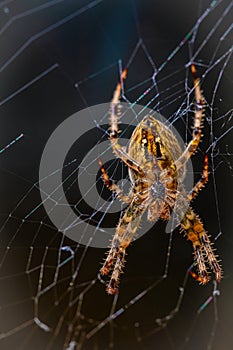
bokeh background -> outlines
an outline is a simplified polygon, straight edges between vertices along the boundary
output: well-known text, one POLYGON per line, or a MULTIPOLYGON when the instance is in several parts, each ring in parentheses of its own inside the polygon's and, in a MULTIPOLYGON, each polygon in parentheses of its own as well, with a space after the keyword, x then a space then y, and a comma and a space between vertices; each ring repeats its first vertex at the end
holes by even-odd
MULTIPOLYGON (((232 256, 233 243, 232 232, 232 90, 232 37, 231 28, 232 18, 231 1, 158 0, 80 1, 23 1, 0 1, 0 40, 1 148, 7 145, 23 132, 24 137, 0 154, 1 272, 0 349, 130 349, 217 349, 231 350, 233 345, 232 324, 233 305, 232 256), (171 118, 184 141, 189 141, 192 114, 181 116, 181 99, 190 92, 191 81, 188 63, 195 61, 200 76, 204 76, 202 88, 208 105, 203 133, 203 141, 193 163, 196 181, 200 176, 206 150, 210 158, 210 181, 193 204, 216 246, 223 265, 224 277, 218 288, 219 292, 202 312, 200 306, 213 295, 213 282, 203 287, 189 276, 183 285, 187 270, 192 263, 192 249, 188 242, 182 238, 177 228, 172 236, 168 275, 161 283, 155 284, 164 273, 170 236, 165 234, 165 223, 156 223, 153 229, 129 247, 125 272, 121 279, 120 296, 116 298, 106 295, 103 284, 98 281, 97 274, 106 250, 82 247, 62 236, 50 222, 42 205, 28 217, 34 207, 41 202, 38 186, 40 159, 47 140, 59 124, 76 112, 93 105, 110 101, 119 75, 119 62, 128 66, 128 76, 125 87, 127 99, 134 103, 151 83, 156 69, 162 69, 156 76, 157 87, 152 91, 159 96, 149 104, 167 118, 171 118), (62 246, 72 247, 75 255, 59 270, 55 285, 48 292, 45 288, 53 282, 62 246), (162 319, 176 307, 182 284, 185 292, 178 313, 170 320, 162 319), (124 311, 114 320, 108 319, 102 328, 101 322, 122 307, 124 311), (78 266, 78 275, 74 287, 70 285, 73 273, 78 266), (38 319, 51 329, 47 332, 37 325, 38 319), (63 315, 64 319, 60 329, 56 328, 63 315), (38 297, 38 314, 34 298, 38 297), (93 328, 97 332, 89 337, 93 328)), ((72 148, 67 160, 78 159, 80 151, 88 147, 86 140, 81 140, 78 146, 72 148)), ((107 135, 96 128, 93 117, 93 133, 90 137, 107 139, 107 135)), ((69 200, 74 204, 79 195, 73 190, 67 193, 69 200)), ((64 170, 64 180, 77 166, 77 161, 72 167, 64 170)), ((127 170, 122 167, 116 176, 127 177, 127 170)), ((150 94, 139 102, 145 105, 153 98, 150 94)), ((69 257, 69 252, 63 252, 62 261, 69 257)), ((100 190, 99 194, 106 198, 109 194, 100 190)), ((95 179, 100 187, 99 173, 95 179)), ((118 216, 110 219, 117 223, 118 216)))

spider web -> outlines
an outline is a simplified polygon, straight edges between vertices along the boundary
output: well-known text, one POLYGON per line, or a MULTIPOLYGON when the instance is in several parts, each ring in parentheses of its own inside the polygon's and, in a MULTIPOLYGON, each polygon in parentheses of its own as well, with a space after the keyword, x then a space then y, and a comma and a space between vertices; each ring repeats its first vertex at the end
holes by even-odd
MULTIPOLYGON (((232 108, 230 102, 232 87, 232 1, 210 1, 134 1, 24 1, 6 0, 0 2, 1 80, 1 195, 1 252, 0 275, 1 284, 0 333, 1 349, 129 349, 230 349, 233 341, 231 328, 232 252, 231 226, 232 170, 232 108), (190 269, 194 270, 191 244, 183 238, 178 229, 169 234, 165 233, 166 223, 158 222, 142 237, 134 241, 128 250, 125 272, 121 277, 120 294, 108 296, 98 274, 106 249, 99 249, 73 241, 60 232, 50 220, 40 195, 39 166, 44 147, 51 134, 61 123, 75 113, 95 105, 110 102, 123 67, 129 69, 122 100, 132 108, 138 103, 162 114, 179 132, 186 144, 191 138, 193 110, 193 84, 190 72, 190 63, 195 63, 207 105, 202 140, 198 152, 192 159, 195 182, 201 177, 204 154, 209 154, 210 178, 208 184, 191 205, 202 219, 216 246, 223 265, 224 278, 219 286, 213 281, 202 287, 190 275, 190 269)), ((106 149, 112 154, 108 139, 109 114, 98 117, 91 114, 92 128, 85 139, 81 137, 71 148, 64 162, 62 183, 66 197, 79 220, 76 227, 78 232, 82 224, 92 228, 93 237, 98 230, 106 233, 116 225, 123 207, 102 184, 96 158, 88 152, 95 148, 99 158, 105 160, 106 149), (92 207, 83 202, 90 190, 95 188, 98 194, 92 207), (79 181, 84 175, 91 187, 80 195, 79 181), (98 171, 93 171, 93 163, 98 171)), ((113 157, 105 165, 111 178, 119 182, 126 193, 129 186, 127 169, 113 157)), ((63 198, 54 200, 52 191, 44 194, 51 202, 51 210, 63 204, 63 198)), ((128 127, 121 135, 120 143, 123 144, 133 131, 128 127)), ((136 125, 144 115, 135 113, 132 122, 136 125)), ((123 131, 124 117, 122 112, 120 116, 123 131)), ((47 176, 52 179, 58 168, 47 176)))

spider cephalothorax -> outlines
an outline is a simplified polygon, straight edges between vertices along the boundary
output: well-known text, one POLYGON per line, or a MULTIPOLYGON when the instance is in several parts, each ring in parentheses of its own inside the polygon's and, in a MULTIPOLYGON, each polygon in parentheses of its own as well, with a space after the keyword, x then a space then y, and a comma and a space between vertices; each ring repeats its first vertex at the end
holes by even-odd
MULTIPOLYGON (((215 256, 208 236, 201 221, 189 205, 189 201, 193 199, 208 180, 208 159, 205 155, 203 175, 201 179, 194 187, 190 194, 186 193, 183 183, 186 163, 196 151, 201 137, 202 121, 204 113, 204 101, 194 65, 191 66, 194 81, 196 106, 192 139, 183 153, 176 138, 172 131, 161 122, 157 120, 152 116, 146 116, 137 126, 131 136, 127 152, 118 142, 118 130, 117 109, 121 92, 121 82, 117 86, 111 104, 110 131, 110 140, 113 151, 128 167, 132 188, 127 196, 123 194, 116 184, 110 180, 100 161, 103 180, 110 190, 114 191, 121 200, 129 204, 119 222, 107 257, 100 271, 102 275, 106 275, 112 270, 111 278, 107 288, 108 294, 115 294, 124 262, 126 249, 134 237, 139 227, 142 216, 147 209, 147 219, 152 222, 159 218, 169 221, 172 210, 179 223, 184 234, 192 243, 200 282, 205 284, 210 280, 206 265, 208 264, 219 282, 222 275, 221 268, 215 256)), ((126 70, 121 75, 122 81, 126 76, 126 70)))

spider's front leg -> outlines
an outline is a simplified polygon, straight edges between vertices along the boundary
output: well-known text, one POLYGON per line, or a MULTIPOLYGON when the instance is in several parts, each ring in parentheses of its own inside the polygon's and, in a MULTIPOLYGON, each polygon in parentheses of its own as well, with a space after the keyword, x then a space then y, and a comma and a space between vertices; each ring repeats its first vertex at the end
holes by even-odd
POLYGON ((195 92, 195 103, 194 122, 192 135, 192 139, 183 153, 175 162, 175 167, 176 165, 177 170, 184 166, 184 165, 196 151, 198 147, 202 134, 202 125, 204 114, 205 108, 205 101, 200 88, 200 81, 198 77, 197 76, 197 72, 195 67, 193 63, 191 66, 191 71, 193 76, 195 92))
POLYGON ((124 264, 125 259, 126 249, 131 242, 135 235, 139 226, 143 212, 145 211, 146 207, 144 207, 141 200, 141 204, 140 204, 134 200, 126 210, 124 214, 120 220, 113 238, 110 250, 104 264, 99 272, 103 275, 107 275, 112 267, 113 265, 113 270, 110 281, 107 286, 107 294, 116 294, 118 290, 117 286, 119 281, 119 276, 122 271, 124 264))
POLYGON ((118 114, 119 102, 121 94, 123 80, 126 78, 127 70, 125 69, 122 73, 121 78, 121 82, 118 83, 114 93, 110 108, 110 140, 113 151, 117 157, 121 159, 127 166, 141 176, 145 176, 144 172, 138 163, 131 157, 129 155, 126 151, 125 148, 120 145, 118 141, 118 136, 119 132, 118 127, 118 114))

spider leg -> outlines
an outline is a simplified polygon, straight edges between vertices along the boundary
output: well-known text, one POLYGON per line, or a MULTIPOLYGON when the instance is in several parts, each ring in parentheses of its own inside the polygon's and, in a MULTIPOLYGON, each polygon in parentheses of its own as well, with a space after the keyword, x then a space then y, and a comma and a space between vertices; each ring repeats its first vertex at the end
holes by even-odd
POLYGON ((125 259, 125 251, 128 246, 131 242, 136 233, 140 223, 142 215, 146 208, 142 205, 139 204, 134 201, 129 206, 120 220, 117 227, 116 232, 113 238, 110 250, 103 266, 99 272, 103 275, 107 275, 114 264, 113 271, 111 276, 110 281, 107 287, 107 294, 116 294, 118 290, 117 288, 119 277, 123 267, 125 259))
POLYGON ((126 250, 126 248, 120 247, 118 251, 116 260, 112 274, 109 282, 107 288, 107 293, 110 294, 116 294, 118 291, 117 284, 118 286, 119 276, 120 274, 124 265, 126 250))
POLYGON ((135 208, 136 212, 133 213, 130 217, 126 210, 126 212, 119 224, 119 231, 120 235, 118 235, 119 244, 116 257, 116 260, 111 277, 107 287, 107 294, 116 294, 118 291, 117 285, 118 285, 120 273, 121 273, 124 265, 125 259, 126 249, 131 242, 135 235, 141 221, 142 213, 139 213, 136 207, 135 208))
POLYGON ((196 105, 194 117, 194 122, 192 135, 192 139, 189 143, 187 147, 181 156, 175 161, 174 165, 175 165, 177 169, 179 169, 184 166, 184 165, 196 151, 200 141, 202 135, 201 133, 203 117, 204 116, 205 104, 204 98, 201 91, 199 77, 198 79, 196 69, 194 65, 195 64, 191 64, 191 69, 194 81, 195 93, 195 105, 196 105))
POLYGON ((118 129, 118 117, 117 112, 119 105, 120 95, 121 97, 122 83, 123 81, 126 77, 127 72, 126 69, 122 72, 121 78, 121 82, 118 83, 114 93, 113 98, 111 102, 110 113, 110 140, 113 151, 115 155, 119 158, 131 169, 132 169, 142 176, 146 176, 145 175, 142 169, 138 163, 131 157, 130 156, 123 147, 119 144, 118 139, 119 130, 118 129))
POLYGON ((112 266, 116 260, 117 254, 117 246, 115 242, 118 242, 117 235, 118 234, 115 234, 112 243, 111 248, 108 253, 108 255, 100 271, 101 275, 108 275, 109 272, 112 267, 112 266))
POLYGON ((129 195, 124 195, 121 189, 109 178, 108 174, 104 168, 104 167, 101 160, 100 159, 98 160, 100 167, 100 169, 102 173, 102 177, 103 181, 106 186, 107 187, 117 195, 117 197, 125 203, 130 203, 132 199, 132 195, 130 192, 129 195))
POLYGON ((217 259, 211 246, 212 244, 210 241, 209 237, 206 233, 205 231, 201 233, 201 238, 204 250, 210 266, 213 272, 215 273, 217 283, 218 281, 219 283, 222 277, 222 270, 217 259))
POLYGON ((204 162, 204 167, 201 179, 199 180, 191 191, 188 195, 188 199, 191 201, 196 197, 198 193, 205 185, 208 181, 208 155, 205 155, 204 162))
POLYGON ((202 278, 192 271, 192 269, 189 269, 188 271, 190 276, 197 281, 201 283, 203 283, 203 282, 202 278))
POLYGON ((209 281, 208 270, 207 272, 205 257, 206 257, 211 270, 215 273, 216 281, 220 282, 222 275, 222 271, 212 248, 211 243, 207 234, 199 217, 195 214, 191 208, 189 208, 186 213, 184 217, 181 221, 181 226, 182 230, 184 230, 188 240, 190 240, 192 243, 194 251, 194 257, 197 263, 199 278, 200 276, 201 283, 205 284, 209 281))

